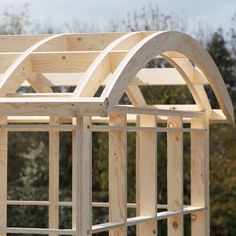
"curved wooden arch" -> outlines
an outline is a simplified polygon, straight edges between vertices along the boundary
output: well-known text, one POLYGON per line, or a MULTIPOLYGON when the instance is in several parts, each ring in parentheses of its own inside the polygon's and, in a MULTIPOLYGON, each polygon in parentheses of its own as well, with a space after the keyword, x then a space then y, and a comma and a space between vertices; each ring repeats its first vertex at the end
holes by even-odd
POLYGON ((30 63, 30 57, 31 53, 37 50, 38 50, 45 45, 50 42, 58 39, 59 38, 63 38, 68 34, 60 34, 56 35, 53 35, 41 40, 33 45, 17 58, 15 61, 7 70, 3 75, 0 80, 0 96, 4 96, 7 93, 15 92, 20 86, 24 81, 24 78, 17 76, 17 73, 20 71, 26 74, 26 75, 30 73, 31 73, 30 68, 31 68, 30 63), (18 77, 20 79, 14 79, 18 77))
MULTIPOLYGON (((123 50, 127 49, 127 46, 130 47, 134 46, 136 41, 141 41, 141 33, 134 32, 134 33, 125 34, 117 39, 106 47, 90 66, 85 73, 82 78, 82 83, 78 86, 74 92, 75 96, 93 96, 103 81, 100 79, 105 79, 111 71, 110 65, 109 69, 104 71, 102 66, 107 67, 107 63, 109 64, 110 62, 108 58, 111 51, 120 49, 123 50), (104 72, 101 77, 100 71, 104 72)), ((195 101, 198 105, 201 110, 205 109, 210 107, 208 99, 208 105, 205 105, 204 101, 202 101, 202 96, 199 96, 198 92, 195 90, 195 86, 191 83, 191 80, 188 75, 184 71, 182 67, 178 64, 178 70, 185 79, 190 90, 193 96, 195 101)), ((129 86, 126 90, 126 92, 131 101, 133 105, 138 106, 142 106, 146 105, 145 100, 141 92, 137 86, 129 86)), ((177 64, 167 56, 164 56, 175 68, 177 64)), ((204 92, 202 91, 201 95, 204 95, 204 92)), ((190 61, 188 65, 191 65, 190 61)))
MULTIPOLYGON (((53 92, 52 86, 60 86, 56 77, 50 79, 43 73, 80 73, 79 77, 74 77, 73 86, 77 86, 74 92, 64 95, 73 99, 80 97, 90 97, 93 103, 92 98, 101 85, 106 85, 100 98, 104 103, 104 107, 107 106, 107 110, 103 111, 107 114, 118 102, 123 93, 126 92, 134 106, 145 106, 146 102, 138 86, 143 85, 169 85, 161 82, 160 77, 168 77, 166 81, 174 80, 171 85, 187 85, 200 111, 207 111, 207 115, 213 111, 211 107, 203 85, 209 83, 214 91, 224 115, 221 110, 222 120, 226 117, 231 123, 234 119, 233 112, 233 107, 222 78, 216 66, 207 51, 203 49, 199 43, 189 36, 183 33, 171 31, 172 32, 155 32, 111 33, 87 34, 63 34, 50 36, 46 35, 37 37, 39 41, 35 44, 35 37, 31 36, 23 36, 26 42, 21 39, 16 48, 20 49, 20 53, 15 52, 7 53, 2 50, 0 65, 0 73, 5 73, 0 76, 0 96, 19 96, 14 93, 26 79, 39 96, 56 97, 62 95, 53 92), (159 55, 165 59, 175 68, 172 69, 164 68, 154 71, 153 76, 151 69, 143 69, 137 74, 141 68, 145 66, 148 61, 159 55), (27 46, 34 44, 28 50, 24 51, 27 46), (156 83, 155 75, 159 75, 158 82, 156 83), (192 62, 197 66, 193 66, 192 62), (198 67, 200 72, 197 72, 198 67)), ((63 82, 61 86, 72 86, 67 84, 63 82)), ((62 76, 58 79, 62 82, 62 76)), ((13 41, 6 46, 12 45, 13 41)), ((14 41, 17 36, 13 36, 14 41)), ((7 39, 3 39, 5 44, 7 39)))
POLYGON ((203 72, 209 82, 224 113, 230 122, 234 122, 234 116, 233 107, 228 93, 223 80, 214 62, 206 50, 202 48, 198 42, 191 37, 183 33, 171 31, 169 32, 162 32, 154 33, 146 37, 133 48, 121 62, 114 72, 112 77, 109 80, 101 96, 108 99, 109 109, 116 105, 123 93, 139 70, 149 61, 156 56, 169 51, 174 51, 179 52, 185 55, 203 72))
POLYGON ((211 106, 210 104, 203 86, 201 85, 194 85, 192 82, 193 78, 192 73, 193 67, 191 63, 188 58, 171 58, 164 54, 162 56, 173 66, 177 69, 177 70, 182 76, 185 80, 188 87, 195 101, 199 108, 199 110, 206 110, 209 114, 211 110, 211 106))
POLYGON ((134 32, 133 33, 129 33, 122 36, 117 39, 107 46, 98 56, 90 66, 87 70, 82 78, 82 83, 78 86, 74 92, 74 95, 77 96, 84 97, 89 96, 93 96, 103 81, 111 72, 111 66, 110 57, 109 53, 113 50, 117 49, 117 50, 121 48, 121 49, 134 46, 137 42, 141 40, 140 33, 134 32))

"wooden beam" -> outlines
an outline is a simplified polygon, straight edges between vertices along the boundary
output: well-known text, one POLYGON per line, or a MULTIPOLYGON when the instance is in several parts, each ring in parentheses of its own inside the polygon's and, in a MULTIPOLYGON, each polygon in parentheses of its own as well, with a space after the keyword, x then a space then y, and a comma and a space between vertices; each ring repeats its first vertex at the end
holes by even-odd
POLYGON ((210 236, 210 221, 209 217, 210 211, 209 206, 210 208, 209 201, 209 126, 207 118, 193 118, 191 124, 191 128, 200 128, 205 130, 205 132, 197 133, 191 133, 191 205, 200 207, 204 207, 204 211, 202 212, 192 214, 192 236, 199 236, 197 235, 206 236, 210 236))
POLYGON ((28 234, 32 235, 36 234, 43 235, 55 234, 60 235, 71 235, 75 233, 76 232, 70 229, 56 229, 38 228, 29 228, 11 227, 7 227, 9 228, 4 228, 0 229, 0 232, 4 232, 4 233, 20 235, 23 234, 28 234))
POLYGON ((85 72, 88 67, 94 60, 99 54, 99 52, 95 52, 91 51, 93 52, 49 52, 37 53, 31 54, 32 72, 41 73, 63 73, 68 72, 73 73, 77 72, 78 73, 85 72))
MULTIPOLYGON (((112 127, 118 125, 124 128, 120 130, 111 130, 109 133, 109 223, 121 223, 125 224, 127 220, 127 133, 125 129, 126 125, 126 116, 118 114, 110 114, 109 119, 109 123, 112 127)), ((119 227, 109 230, 109 236, 127 236, 127 229, 124 224, 124 226, 119 227)))
MULTIPOLYGON (((5 227, 7 227, 7 179, 8 159, 7 150, 8 144, 7 146, 8 140, 7 130, 4 128, 0 128, 0 187, 0 214, 0 228, 5 227)), ((0 117, 0 124, 2 125, 6 125, 7 123, 7 118, 5 117, 0 117)), ((2 232, 0 232, 0 236, 6 236, 6 233, 2 232)))
MULTIPOLYGON (((135 78, 132 82, 132 84, 147 86, 152 86, 154 85, 159 86, 170 85, 168 86, 179 85, 186 85, 186 82, 179 72, 174 68, 158 68, 146 69, 146 68, 140 70, 135 78)), ((195 77, 197 78, 192 80, 193 84, 209 84, 205 77, 195 77)), ((199 72, 194 69, 193 70, 194 74, 199 72)))
MULTIPOLYGON (((137 216, 141 216, 156 217, 157 213, 157 150, 157 134, 155 130, 151 131, 139 131, 137 134, 137 144, 136 175, 136 194, 137 208, 137 216)), ((139 224, 137 228, 137 235, 140 236, 146 235, 147 236, 157 235, 157 223, 155 218, 154 220, 144 223, 139 224)), ((156 127, 156 116, 147 116, 143 115, 139 117, 138 124, 139 127, 156 127)))
POLYGON ((88 235, 88 236, 92 235, 92 137, 90 128, 91 124, 91 117, 79 117, 76 122, 77 122, 78 127, 73 133, 73 168, 72 166, 73 175, 72 192, 73 190, 72 197, 73 204, 72 215, 72 220, 73 230, 77 230, 75 236, 88 235))
POLYGON ((154 105, 149 105, 141 107, 137 107, 130 105, 118 105, 111 108, 111 112, 115 113, 130 114, 144 114, 149 115, 168 116, 173 116, 192 117, 199 117, 203 115, 203 112, 199 111, 190 111, 165 109, 160 109, 154 105))
MULTIPOLYGON (((59 200, 59 147, 59 131, 57 130, 51 129, 49 132, 49 228, 58 229, 59 229, 59 208, 58 204, 59 200)), ((50 124, 52 125, 56 125, 59 123, 59 119, 55 117, 51 117, 50 120, 50 124)), ((57 236, 59 235, 55 233, 51 233, 50 236, 57 236)))
MULTIPOLYGON (((183 135, 182 131, 172 131, 170 130, 167 134, 167 175, 168 209, 170 211, 178 211, 183 212, 183 135)), ((169 218, 168 221, 168 236, 184 236, 183 218, 183 214, 178 216, 169 218)), ((183 122, 181 117, 170 117, 167 124, 168 128, 183 128, 183 122)))
POLYGON ((23 52, 39 41, 40 41, 50 36, 51 35, 44 34, 46 35, 1 35, 0 38, 0 52, 23 52))
POLYGON ((120 32, 110 33, 112 32, 109 33, 90 33, 74 34, 70 34, 68 37, 68 50, 71 51, 87 51, 102 50, 104 49, 110 44, 118 38, 128 33, 120 32))
POLYGON ((104 116, 103 110, 107 107, 106 101, 103 99, 95 97, 88 98, 62 97, 47 97, 17 98, 11 97, 13 98, 0 98, 0 107, 1 105, 0 115, 17 115, 21 116, 28 115, 36 116, 44 115, 66 117, 73 117, 77 115, 97 115, 104 116))
MULTIPOLYGON (((48 124, 49 122, 49 117, 47 116, 8 116, 8 123, 11 124, 26 124, 24 123, 35 124, 39 123, 48 124)), ((217 109, 213 109, 211 114, 210 117, 210 122, 213 123, 226 123, 227 121, 225 116, 222 111, 223 110, 217 109)), ((108 123, 108 117, 92 116, 92 121, 95 123, 108 123)), ((127 122, 130 123, 136 123, 136 121, 137 115, 133 114, 127 114, 127 122)), ((160 123, 161 122, 166 122, 168 117, 164 116, 156 116, 160 123)), ((65 123, 67 124, 71 122, 71 118, 64 118, 61 123, 65 123)), ((192 119, 183 117, 183 121, 186 123, 190 123, 192 119)), ((178 105, 173 105, 173 108, 174 106, 176 110, 180 110, 179 109, 178 105)), ((185 106, 180 105, 181 110, 185 110, 185 106)), ((192 109, 195 110, 195 108, 193 105, 192 109)), ((64 129, 63 125, 61 129, 64 129)), ((188 104, 187 107, 189 106, 188 104)))

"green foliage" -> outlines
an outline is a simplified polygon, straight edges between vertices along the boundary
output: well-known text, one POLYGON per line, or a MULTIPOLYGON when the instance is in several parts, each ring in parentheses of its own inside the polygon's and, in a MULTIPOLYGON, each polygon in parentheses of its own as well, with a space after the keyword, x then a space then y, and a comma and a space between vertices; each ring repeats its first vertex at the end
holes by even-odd
POLYGON ((210 165, 210 170, 211 208, 211 222, 212 234, 216 236, 230 236, 236 235, 236 222, 232 219, 235 219, 236 215, 235 205, 236 205, 236 162, 236 141, 235 137, 236 131, 236 125, 232 126, 233 125, 212 125, 210 132, 210 156, 211 160, 210 165))
MULTIPOLYGON (((235 89, 236 85, 236 69, 235 71, 236 65, 236 57, 235 59, 227 46, 227 43, 224 38, 222 29, 220 29, 216 32, 215 32, 210 40, 207 45, 207 49, 210 54, 218 67, 221 74, 227 86, 229 93, 234 104, 236 105, 236 93, 235 89)), ((214 96, 212 91, 208 89, 208 93, 211 99, 211 100, 213 107, 215 107, 217 103, 216 99, 214 96)))

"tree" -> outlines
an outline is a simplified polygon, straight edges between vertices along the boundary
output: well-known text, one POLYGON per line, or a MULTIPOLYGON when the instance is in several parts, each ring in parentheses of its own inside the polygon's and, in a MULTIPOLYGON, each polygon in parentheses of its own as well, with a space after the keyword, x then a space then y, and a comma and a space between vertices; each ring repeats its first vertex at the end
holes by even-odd
MULTIPOLYGON (((235 146, 235 132, 236 126, 228 125, 221 125, 212 125, 210 132, 210 168, 211 216, 211 230, 212 234, 218 236, 235 235, 235 223, 233 219, 236 217, 236 211, 232 207, 236 204, 235 195, 236 191, 235 186, 236 153, 235 146)), ((220 29, 214 33, 211 39, 208 43, 207 48, 223 77, 233 102, 234 108, 236 107, 236 102, 235 85, 236 80, 235 69, 236 63, 235 58, 230 50, 229 46, 225 40, 222 29, 220 29)), ((218 105, 211 89, 208 94, 211 98, 213 107, 214 106, 218 105)), ((234 41, 234 38, 230 39, 234 41)))
POLYGON ((30 16, 30 5, 27 3, 20 8, 16 10, 16 7, 10 5, 6 8, 2 14, 1 18, 0 29, 0 34, 7 35, 19 34, 23 34, 27 33, 31 30, 31 26, 33 26, 33 21, 30 16))
MULTIPOLYGON (((218 29, 218 31, 213 34, 211 39, 210 40, 207 45, 207 49, 210 54, 218 67, 219 70, 223 78, 235 107, 236 103, 236 90, 235 92, 236 84, 236 75, 235 71, 236 61, 232 54, 229 50, 227 46, 227 43, 224 38, 222 29, 218 29)), ((212 103, 213 107, 217 106, 217 102, 212 91, 208 90, 212 103)))

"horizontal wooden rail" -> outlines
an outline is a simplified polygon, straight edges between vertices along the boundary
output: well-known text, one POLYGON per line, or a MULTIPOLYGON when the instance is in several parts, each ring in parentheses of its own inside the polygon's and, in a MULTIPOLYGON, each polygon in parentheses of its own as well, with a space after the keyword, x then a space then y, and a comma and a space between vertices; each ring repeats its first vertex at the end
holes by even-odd
MULTIPOLYGON (((21 200, 8 200, 7 203, 7 205, 16 205, 21 206, 19 205, 37 206, 45 206, 49 205, 49 201, 41 201, 21 200)), ((109 203, 105 202, 93 202, 92 205, 92 207, 99 208, 109 207, 109 203)), ((196 211, 200 210, 199 209, 199 207, 197 207, 185 205, 184 208, 184 209, 186 213, 196 211)), ((72 202, 68 202, 64 201, 66 202, 58 202, 57 204, 60 206, 66 206, 70 207, 72 206, 72 202)), ((165 204, 157 204, 157 209, 167 209, 169 205, 165 204)), ((130 208, 136 208, 136 203, 127 203, 127 207, 130 208)))
MULTIPOLYGON (((130 226, 139 224, 145 222, 155 220, 159 221, 160 220, 168 219, 170 217, 176 216, 184 214, 191 214, 191 213, 204 211, 205 209, 204 207, 184 206, 183 211, 166 211, 158 212, 156 217, 148 216, 140 216, 129 218, 127 219, 127 223, 104 223, 92 226, 92 232, 93 234, 110 230, 110 229, 122 226, 130 226)), ((53 233, 61 235, 71 235, 75 233, 75 230, 67 229, 54 229, 32 228, 28 228, 9 227, 5 228, 0 228, 0 233, 24 234, 46 234, 53 233)), ((17 205, 17 202, 20 202, 28 206, 28 202, 31 204, 38 205, 48 204, 50 203, 46 201, 8 201, 8 205, 17 205)), ((93 203, 93 206, 98 207, 107 207, 110 205, 107 203, 93 203)), ((61 205, 71 205, 71 202, 62 202, 58 204, 61 205)), ((159 209, 166 209, 168 205, 159 205, 162 207, 159 209)), ((129 206, 133 208, 136 204, 130 203, 132 204, 128 204, 129 206)))
MULTIPOLYGON (((56 130, 60 132, 70 132, 75 129, 77 128, 75 127, 77 126, 68 124, 69 125, 63 124, 59 125, 41 124, 10 124, 6 125, 0 125, 0 128, 3 128, 10 132, 47 132, 51 130, 56 130)), ((124 127, 118 126, 98 125, 92 125, 90 129, 94 132, 107 132, 111 130, 120 130, 124 129, 128 132, 136 132, 141 130, 148 131, 165 132, 171 131, 174 132, 180 131, 185 132, 200 132, 204 131, 204 129, 192 128, 181 128, 183 129, 177 128, 156 127, 142 127, 128 126, 124 127)))
MULTIPOLYGON (((8 200, 7 203, 7 205, 24 206, 47 206, 49 205, 49 201, 38 201, 24 200, 26 201, 18 200, 8 200)), ((97 208, 105 208, 109 207, 109 203, 105 202, 93 202, 92 205, 92 207, 97 208)), ((69 202, 64 201, 56 203, 60 206, 65 207, 72 207, 72 202, 69 202)), ((165 204, 158 204, 157 207, 159 209, 167 209, 168 206, 165 204)), ((127 208, 136 208, 136 204, 134 203, 127 203, 127 208)))
POLYGON ((73 235, 77 232, 75 230, 67 229, 53 229, 35 228, 28 228, 12 227, 8 227, 6 228, 0 228, 0 233, 4 233, 19 234, 44 234, 42 235, 49 234, 67 235, 73 235))
POLYGON ((154 106, 138 107, 123 105, 118 105, 114 107, 111 110, 112 113, 132 114, 134 114, 151 115, 166 116, 172 116, 191 117, 201 117, 204 113, 205 112, 197 111, 190 111, 174 110, 160 109, 154 106))
POLYGON ((18 132, 46 132, 52 130, 52 129, 55 130, 62 132, 71 131, 77 128, 73 125, 67 124, 69 125, 63 124, 59 125, 41 124, 9 124, 7 125, 0 125, 0 128, 4 128, 11 132, 11 131, 18 132))
MULTIPOLYGON (((182 77, 175 68, 146 68, 140 70, 137 74, 135 78, 131 81, 130 85, 143 86, 182 86, 186 85, 186 81, 182 77)), ((46 82, 52 86, 77 86, 79 82, 84 74, 83 72, 63 73, 46 73, 38 72, 44 76, 37 78, 37 81, 43 84, 46 82)), ((198 77, 191 82, 198 85, 200 84, 205 85, 209 82, 202 76, 200 80, 198 77)), ((21 85, 27 87, 31 86, 29 82, 26 81, 21 85)), ((105 86, 107 82, 107 78, 102 82, 101 86, 105 86)), ((50 92, 51 96, 55 96, 55 94, 50 92)), ((21 94, 25 96, 27 94, 21 94)))
POLYGON ((128 126, 124 127, 118 126, 98 125, 92 125, 92 127, 91 127, 93 132, 107 132, 111 130, 120 130, 124 129, 128 132, 136 132, 141 130, 144 131, 149 131, 164 132, 168 132, 170 131, 175 132, 179 131, 186 132, 203 132, 204 130, 205 129, 189 128, 174 128, 156 127, 142 127, 128 126))
MULTIPOLYGON (((41 124, 45 124, 49 123, 49 116, 8 116, 8 123, 13 124, 20 124, 24 123, 33 124, 31 123, 37 124, 37 123, 41 124)), ((213 109, 210 116, 210 120, 212 123, 216 122, 220 122, 224 123, 226 122, 226 118, 221 109, 213 109)), ((93 123, 108 123, 108 117, 92 116, 92 119, 93 123)), ((136 123, 136 121, 137 115, 133 114, 127 114, 127 122, 130 123, 136 123)), ((165 123, 167 118, 166 116, 157 116, 158 123, 165 123)), ((67 119, 63 119, 62 123, 67 123, 65 124, 71 123, 71 118, 65 118, 67 119)), ((184 123, 190 123, 191 119, 190 118, 186 118, 184 117, 183 119, 184 123)), ((175 105, 176 108, 180 107, 177 105, 175 105)))
POLYGON ((110 229, 122 226, 130 226, 135 225, 149 221, 158 220, 156 221, 167 219, 171 217, 180 215, 185 214, 190 214, 196 212, 200 212, 205 210, 204 207, 199 207, 185 206, 183 210, 184 211, 168 211, 158 212, 156 217, 148 216, 140 216, 129 218, 127 219, 127 223, 106 223, 95 225, 92 228, 92 233, 98 233, 110 230, 110 229))
POLYGON ((104 109, 108 106, 105 100, 101 98, 93 97, 89 98, 83 97, 78 98, 72 97, 63 97, 65 98, 57 97, 34 97, 30 98, 24 97, 19 97, 15 98, 13 97, 9 98, 1 97, 0 100, 0 108, 1 106, 0 115, 3 116, 41 116, 39 115, 45 116, 49 115, 53 116, 66 117, 75 117, 83 115, 93 116, 92 115, 104 116, 104 109))

